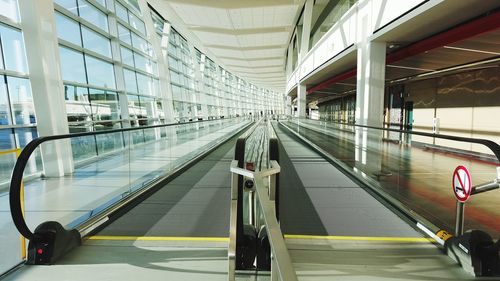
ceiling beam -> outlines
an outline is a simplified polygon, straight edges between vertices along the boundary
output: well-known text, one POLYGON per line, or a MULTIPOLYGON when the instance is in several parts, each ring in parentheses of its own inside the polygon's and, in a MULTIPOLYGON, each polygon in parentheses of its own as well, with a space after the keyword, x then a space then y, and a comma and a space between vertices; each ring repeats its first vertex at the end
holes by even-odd
POLYGON ((300 5, 302 1, 296 0, 275 0, 271 1, 267 0, 213 0, 209 1, 203 0, 169 0, 167 1, 173 4, 178 3, 186 5, 193 5, 197 6, 210 7, 224 9, 234 9, 249 8, 268 7, 281 6, 300 5))
POLYGON ((260 34, 279 33, 288 32, 291 30, 291 26, 272 26, 259 28, 239 29, 231 29, 211 27, 207 26, 202 26, 192 25, 187 27, 194 32, 204 32, 221 34, 230 35, 245 35, 260 34))
POLYGON ((246 51, 259 50, 276 49, 280 49, 280 50, 287 46, 283 45, 266 45, 256 46, 236 47, 224 45, 209 44, 204 46, 208 48, 223 49, 235 50, 246 51))
POLYGON ((284 60, 284 58, 280 56, 276 57, 264 57, 248 58, 236 57, 222 56, 218 56, 219 59, 235 60, 240 61, 259 61, 276 60, 281 59, 279 60, 284 60))

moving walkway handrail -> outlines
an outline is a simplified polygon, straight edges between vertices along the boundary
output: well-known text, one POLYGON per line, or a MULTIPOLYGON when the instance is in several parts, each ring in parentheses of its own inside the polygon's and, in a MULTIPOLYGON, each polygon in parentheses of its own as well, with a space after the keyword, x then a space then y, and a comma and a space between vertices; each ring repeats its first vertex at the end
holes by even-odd
POLYGON ((204 122, 223 121, 228 119, 217 119, 215 120, 204 120, 185 123, 175 123, 155 125, 139 127, 126 128, 102 131, 90 132, 74 133, 48 136, 40 137, 33 140, 26 145, 21 152, 17 160, 12 173, 9 196, 10 209, 12 218, 15 225, 21 235, 30 240, 34 238, 34 234, 27 225, 22 212, 21 201, 21 184, 23 177, 24 170, 33 152, 43 143, 54 140, 68 139, 87 136, 92 136, 142 130, 167 127, 200 123, 204 122))
MULTIPOLYGON (((242 188, 232 188, 231 193, 231 215, 235 214, 235 216, 231 217, 230 234, 231 237, 237 238, 237 241, 230 239, 230 242, 228 250, 228 256, 232 263, 230 261, 230 265, 234 266, 236 270, 241 261, 241 249, 237 245, 242 245, 243 230, 244 226, 243 221, 243 192, 242 188)), ((260 119, 254 124, 236 141, 234 159, 236 161, 239 168, 243 168, 245 159, 245 148, 247 139, 251 136, 262 120, 260 119)), ((243 176, 240 175, 236 177, 232 177, 232 185, 238 187, 243 187, 243 176)))
MULTIPOLYGON (((238 167, 238 161, 233 159, 230 169, 232 173, 232 195, 235 193, 234 190, 238 188, 235 182, 236 176, 243 176, 253 179, 255 183, 255 187, 265 223, 272 255, 271 280, 298 281, 296 273, 277 219, 275 209, 275 188, 273 188, 275 176, 279 173, 281 169, 277 161, 273 160, 270 161, 270 169, 254 172, 238 167), (266 187, 263 180, 271 176, 269 189, 266 187)), ((229 281, 235 280, 235 252, 237 241, 237 234, 233 230, 236 224, 234 213, 236 210, 236 198, 232 196, 231 215, 231 219, 230 248, 228 252, 229 258, 229 281)))
MULTIPOLYGON (((353 124, 349 123, 337 122, 329 121, 328 123, 357 127, 363 128, 380 130, 385 131, 394 132, 406 134, 423 136, 435 138, 451 140, 455 141, 472 143, 481 144, 489 148, 494 154, 500 163, 500 145, 493 141, 485 139, 462 137, 450 135, 430 133, 415 131, 404 130, 388 128, 384 128, 373 126, 353 124)), ((320 122, 325 122, 325 121, 306 119, 307 121, 320 122)), ((303 119, 291 119, 294 120, 298 120, 299 122, 303 119)))

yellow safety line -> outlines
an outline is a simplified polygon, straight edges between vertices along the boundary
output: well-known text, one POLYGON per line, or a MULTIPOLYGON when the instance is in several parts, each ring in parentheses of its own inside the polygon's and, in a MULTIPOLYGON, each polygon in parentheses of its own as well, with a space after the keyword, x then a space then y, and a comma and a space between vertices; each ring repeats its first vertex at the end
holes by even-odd
POLYGON ((216 242, 229 242, 229 238, 225 237, 166 237, 160 236, 162 237, 154 236, 90 236, 87 240, 102 240, 125 241, 193 241, 216 242))
POLYGON ((315 239, 332 240, 365 241, 373 241, 396 242, 405 242, 424 243, 435 242, 435 240, 431 238, 417 237, 375 237, 353 236, 325 236, 303 235, 284 235, 285 238, 290 239, 315 239))
MULTIPOLYGON (((24 217, 24 211, 25 207, 24 200, 24 185, 23 181, 21 181, 20 192, 20 200, 21 210, 24 217)), ((26 240, 21 234, 20 238, 21 246, 21 256, 23 260, 26 260, 26 255, 27 257, 26 250, 26 240)), ((21 148, 15 148, 17 149, 13 149, 0 151, 0 155, 5 155, 15 153, 17 159, 19 157, 21 152, 21 148)))
POLYGON ((0 155, 13 154, 14 152, 17 156, 19 155, 21 150, 20 148, 15 148, 17 149, 6 150, 0 151, 0 155))
MULTIPOLYGON (((417 237, 376 237, 354 236, 325 236, 303 235, 283 235, 288 239, 301 239, 332 240, 365 241, 373 241, 396 242, 430 243, 435 242, 435 240, 431 238, 417 237)), ((123 241, 195 241, 218 242, 228 242, 230 238, 224 237, 174 237, 152 236, 89 236, 87 240, 100 240, 123 241)))

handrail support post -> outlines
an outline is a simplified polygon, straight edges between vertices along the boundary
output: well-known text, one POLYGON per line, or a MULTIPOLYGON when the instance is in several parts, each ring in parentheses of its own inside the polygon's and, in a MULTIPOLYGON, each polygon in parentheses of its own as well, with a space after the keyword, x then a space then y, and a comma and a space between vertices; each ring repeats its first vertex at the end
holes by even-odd
POLYGON ((456 204, 456 213, 455 232, 455 236, 459 236, 463 234, 464 226, 464 215, 465 203, 463 202, 457 201, 456 204))

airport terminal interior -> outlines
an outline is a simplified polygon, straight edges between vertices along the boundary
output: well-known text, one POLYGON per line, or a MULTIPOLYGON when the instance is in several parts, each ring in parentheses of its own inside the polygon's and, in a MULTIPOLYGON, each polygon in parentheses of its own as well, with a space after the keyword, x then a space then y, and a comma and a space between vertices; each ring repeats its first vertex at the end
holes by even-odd
POLYGON ((500 5, 500 0, 492 0, 0 0, 0 281, 85 280, 294 281, 359 280, 500 280, 500 5))

